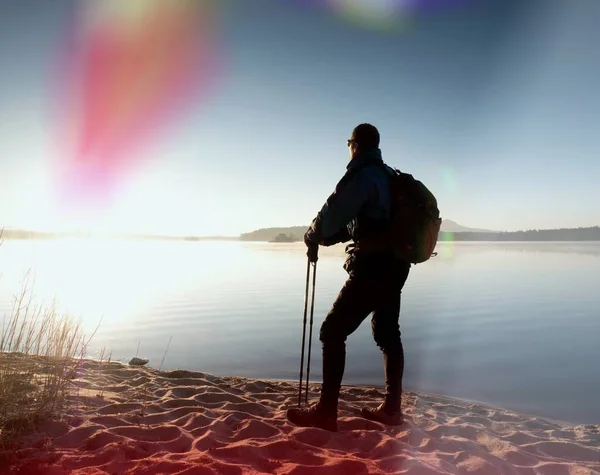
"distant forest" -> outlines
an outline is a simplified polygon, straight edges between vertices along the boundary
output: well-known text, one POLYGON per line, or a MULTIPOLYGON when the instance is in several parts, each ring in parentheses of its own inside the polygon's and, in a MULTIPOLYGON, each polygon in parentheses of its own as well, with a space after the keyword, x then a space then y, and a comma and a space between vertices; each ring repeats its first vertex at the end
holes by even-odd
POLYGON ((439 236, 439 241, 600 241, 600 227, 550 229, 546 230, 533 230, 512 232, 490 233, 468 232, 453 233, 449 232, 441 232, 439 236))
POLYGON ((283 235, 290 237, 292 241, 302 241, 305 233, 308 228, 308 224, 307 226, 282 227, 272 228, 264 228, 252 232, 241 234, 239 239, 242 241, 273 241, 276 236, 283 235))

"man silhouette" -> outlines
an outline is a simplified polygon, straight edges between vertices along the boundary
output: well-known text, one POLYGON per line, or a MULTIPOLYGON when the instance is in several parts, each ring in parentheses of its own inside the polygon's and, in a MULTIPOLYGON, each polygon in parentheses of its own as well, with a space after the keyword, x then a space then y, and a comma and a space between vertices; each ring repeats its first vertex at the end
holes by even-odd
POLYGON ((351 155, 347 171, 325 203, 304 236, 308 258, 313 262, 317 262, 319 245, 327 246, 352 240, 346 249, 348 255, 344 267, 348 273, 348 277, 327 315, 320 330, 323 360, 323 382, 319 401, 307 408, 290 408, 287 412, 288 420, 298 426, 315 427, 336 431, 338 402, 345 366, 345 344, 347 337, 357 329, 367 316, 372 313, 372 331, 375 341, 383 353, 386 393, 384 402, 376 409, 363 408, 362 416, 390 425, 402 424, 401 400, 404 358, 399 325, 401 291, 409 275, 410 263, 397 259, 391 249, 374 246, 360 246, 387 231, 389 226, 391 201, 390 180, 394 170, 384 164, 379 146, 380 138, 377 128, 365 123, 356 127, 347 143, 351 155))

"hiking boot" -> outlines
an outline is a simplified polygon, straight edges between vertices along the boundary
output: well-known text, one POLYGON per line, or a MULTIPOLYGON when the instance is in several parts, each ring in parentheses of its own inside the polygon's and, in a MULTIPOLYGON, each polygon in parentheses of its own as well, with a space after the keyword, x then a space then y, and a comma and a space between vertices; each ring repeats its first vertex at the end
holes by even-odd
POLYGON ((400 425, 404 422, 403 417, 402 411, 400 410, 392 412, 390 410, 389 412, 385 410, 385 403, 383 403, 375 409, 367 408, 366 407, 362 409, 361 413, 364 418, 385 424, 391 426, 396 426, 400 425))
POLYGON ((328 413, 321 408, 318 403, 317 403, 309 407, 301 408, 289 408, 287 411, 287 419, 294 425, 302 427, 315 427, 334 432, 337 432, 337 415, 335 414, 328 413))

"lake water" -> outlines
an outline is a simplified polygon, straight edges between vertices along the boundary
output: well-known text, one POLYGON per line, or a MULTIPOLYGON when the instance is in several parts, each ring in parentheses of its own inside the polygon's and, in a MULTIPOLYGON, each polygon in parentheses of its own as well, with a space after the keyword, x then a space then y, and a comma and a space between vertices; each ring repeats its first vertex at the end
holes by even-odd
MULTIPOLYGON (((186 368, 222 375, 298 380, 306 266, 305 249, 302 244, 277 244, 229 242, 179 242, 58 240, 54 241, 6 241, 0 248, 0 317, 11 311, 12 297, 19 290, 28 267, 34 271, 36 302, 48 302, 55 297, 60 307, 81 318, 88 334, 102 321, 87 354, 97 356, 103 347, 115 359, 129 360, 139 348, 139 356, 149 358, 151 366, 158 367, 172 338, 162 368, 186 368)), ((600 242, 585 243, 439 243, 439 255, 425 264, 414 266, 403 293, 401 324, 406 355, 405 388, 463 398, 575 423, 600 423, 600 274, 600 242)), ((317 273, 311 381, 321 381, 319 327, 347 274, 342 270, 343 246, 321 250, 317 273)), ((349 339, 345 384, 383 385, 382 357, 371 336, 367 320, 349 339)))

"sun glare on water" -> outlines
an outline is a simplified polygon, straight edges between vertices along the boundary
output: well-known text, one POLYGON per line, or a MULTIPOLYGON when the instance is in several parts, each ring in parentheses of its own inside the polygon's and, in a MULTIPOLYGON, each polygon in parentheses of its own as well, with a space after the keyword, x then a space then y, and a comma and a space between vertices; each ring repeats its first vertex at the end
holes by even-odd
POLYGON ((130 313, 142 310, 144 306, 151 303, 151 298, 139 290, 147 286, 151 276, 142 272, 137 272, 134 281, 130 281, 129 271, 120 268, 119 263, 127 259, 129 263, 128 268, 133 264, 138 267, 144 264, 135 255, 127 256, 124 248, 110 241, 95 241, 91 243, 85 240, 70 239, 50 242, 27 243, 30 259, 25 259, 23 255, 16 259, 8 259, 8 269, 10 273, 3 287, 11 286, 11 292, 18 293, 22 288, 30 288, 37 304, 46 305, 55 300, 59 309, 77 318, 81 317, 87 323, 98 322, 104 314, 110 318, 124 318, 130 313), (30 272, 26 275, 26 262, 30 263, 30 272), (24 276, 19 284, 15 283, 20 275, 24 276))
POLYGON ((131 334, 143 329, 148 316, 158 308, 189 299, 191 295, 210 297, 220 293, 231 279, 243 279, 257 264, 260 256, 244 252, 241 243, 214 242, 155 241, 116 239, 59 239, 43 241, 7 241, 0 249, 0 268, 2 272, 0 283, 0 319, 11 309, 13 297, 25 287, 32 289, 33 301, 39 305, 48 305, 55 301, 58 309, 81 321, 86 333, 92 333, 100 323, 99 331, 111 333, 120 332, 131 334))
POLYGON ((181 272, 183 263, 189 262, 189 246, 195 243, 161 243, 132 240, 87 239, 60 239, 62 240, 7 242, 0 250, 0 266, 2 270, 2 279, 0 283, 0 302, 6 313, 10 311, 12 295, 16 295, 24 288, 30 288, 34 303, 38 305, 49 305, 55 300, 58 309, 82 321, 85 333, 91 333, 100 324, 100 330, 109 331, 134 326, 156 306, 183 293, 210 288, 214 275, 207 270, 227 264, 229 258, 235 259, 235 254, 213 249, 209 242, 199 261, 205 265, 195 267, 194 275, 181 272), (168 252, 160 252, 165 249, 164 245, 169 247, 168 252))

